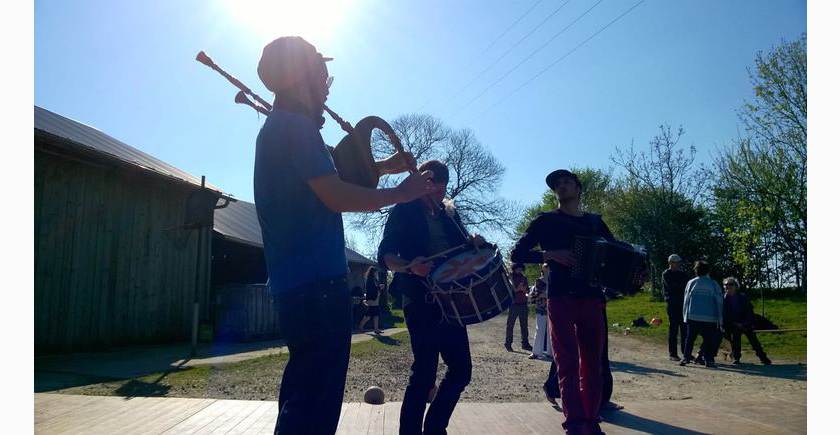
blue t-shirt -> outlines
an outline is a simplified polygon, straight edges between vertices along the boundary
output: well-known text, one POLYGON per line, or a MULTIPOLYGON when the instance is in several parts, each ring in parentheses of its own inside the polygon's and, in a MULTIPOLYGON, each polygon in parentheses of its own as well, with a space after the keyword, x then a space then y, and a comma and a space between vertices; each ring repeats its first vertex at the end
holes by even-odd
POLYGON ((271 292, 281 292, 310 283, 347 274, 348 269, 345 251, 342 216, 326 207, 308 185, 307 180, 336 173, 335 165, 316 124, 310 119, 298 114, 274 109, 267 118, 256 140, 254 179, 254 197, 262 234, 271 292))

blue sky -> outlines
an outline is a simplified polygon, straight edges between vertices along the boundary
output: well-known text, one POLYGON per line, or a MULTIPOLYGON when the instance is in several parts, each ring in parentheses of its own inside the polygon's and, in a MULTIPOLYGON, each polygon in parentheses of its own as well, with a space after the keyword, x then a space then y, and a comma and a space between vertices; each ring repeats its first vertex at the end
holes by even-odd
MULTIPOLYGON (((685 145, 695 144, 703 162, 738 134, 736 110, 751 93, 747 70, 758 50, 768 50, 783 39, 794 39, 807 30, 805 1, 646 1, 516 93, 511 92, 635 4, 636 0, 603 0, 586 15, 464 109, 464 105, 598 1, 571 0, 544 25, 469 87, 464 86, 563 3, 559 0, 495 1, 339 1, 333 4, 270 2, 273 10, 260 9, 257 0, 196 0, 132 2, 39 0, 35 4, 35 104, 90 125, 193 174, 207 176, 208 181, 244 200, 252 200, 253 141, 262 121, 252 110, 232 103, 234 89, 219 76, 193 60, 198 50, 206 50, 218 63, 266 98, 270 97, 255 75, 256 63, 265 43, 275 36, 300 32, 334 60, 329 67, 335 78, 329 105, 351 122, 373 113, 389 120, 401 114, 422 111, 438 117, 454 128, 472 128, 477 136, 508 168, 501 195, 527 204, 538 200, 543 190, 542 178, 553 168, 575 166, 610 167, 609 157, 617 145, 646 144, 663 122, 686 127, 685 145), (491 47, 491 42, 532 6, 533 10, 491 47)), ((328 143, 336 143, 343 133, 330 120, 322 132, 328 143)))

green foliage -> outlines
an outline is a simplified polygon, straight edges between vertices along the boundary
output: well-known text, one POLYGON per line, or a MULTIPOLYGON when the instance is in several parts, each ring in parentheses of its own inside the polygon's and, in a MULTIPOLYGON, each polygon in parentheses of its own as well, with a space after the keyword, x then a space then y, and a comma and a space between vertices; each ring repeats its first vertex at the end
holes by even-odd
POLYGON ((720 176, 714 190, 718 219, 733 249, 733 259, 744 271, 749 281, 769 285, 776 284, 780 281, 793 281, 802 288, 806 288, 807 221, 807 72, 806 38, 802 36, 799 40, 783 44, 767 54, 760 53, 756 56, 755 69, 751 74, 755 92, 755 99, 744 104, 739 114, 747 136, 737 140, 733 146, 718 156, 716 164, 720 176))

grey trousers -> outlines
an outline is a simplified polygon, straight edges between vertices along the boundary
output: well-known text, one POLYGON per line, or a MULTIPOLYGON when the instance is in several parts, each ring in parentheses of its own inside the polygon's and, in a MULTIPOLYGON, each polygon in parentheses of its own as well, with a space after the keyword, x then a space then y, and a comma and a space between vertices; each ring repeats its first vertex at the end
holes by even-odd
POLYGON ((521 341, 522 346, 529 345, 528 318, 528 308, 527 304, 512 304, 509 309, 507 319, 505 345, 511 345, 513 340, 513 330, 517 317, 520 323, 521 341))

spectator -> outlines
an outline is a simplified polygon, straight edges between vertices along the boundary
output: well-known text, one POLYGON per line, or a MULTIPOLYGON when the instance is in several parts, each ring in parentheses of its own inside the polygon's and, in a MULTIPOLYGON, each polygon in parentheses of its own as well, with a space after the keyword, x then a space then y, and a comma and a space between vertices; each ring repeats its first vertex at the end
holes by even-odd
POLYGON ((535 306, 536 320, 534 348, 529 358, 534 359, 541 359, 552 360, 551 344, 549 335, 547 329, 547 310, 546 306, 547 300, 547 285, 548 265, 544 263, 541 267, 541 274, 532 287, 529 296, 535 306))
POLYGON ((677 337, 679 334, 679 349, 685 349, 686 326, 683 320, 683 308, 685 287, 689 279, 688 275, 679 268, 682 260, 677 254, 673 254, 668 257, 668 269, 662 273, 663 296, 667 306, 667 311, 669 324, 668 339, 669 353, 671 361, 680 361, 677 344, 677 337))
POLYGON ((512 265, 512 272, 511 281, 514 287, 514 299, 509 309, 507 320, 505 341, 504 346, 507 351, 512 352, 513 329, 517 319, 519 319, 521 336, 521 345, 523 350, 530 351, 532 350, 529 340, 527 296, 528 288, 528 280, 524 273, 524 265, 520 263, 516 263, 512 265))
POLYGON ((694 343, 698 335, 702 335, 703 341, 700 352, 703 356, 706 367, 715 367, 714 357, 717 353, 723 321, 723 297, 720 285, 709 277, 710 267, 706 261, 697 261, 693 267, 697 276, 686 284, 683 312, 684 320, 687 325, 687 336, 681 366, 687 365, 691 360, 694 343))
POLYGON ((379 334, 382 332, 379 328, 380 307, 379 306, 380 292, 379 294, 380 285, 377 281, 376 267, 371 266, 366 273, 365 293, 364 306, 366 307, 366 311, 359 324, 357 329, 362 330, 365 324, 371 319, 373 320, 374 332, 375 334, 379 334))
POLYGON ((723 282, 725 292, 723 308, 723 317, 725 333, 731 344, 732 350, 733 364, 740 364, 741 352, 741 335, 745 334, 761 363, 769 366, 771 362, 765 353, 754 331, 755 318, 752 305, 748 297, 739 291, 739 283, 735 277, 727 277, 723 282))

